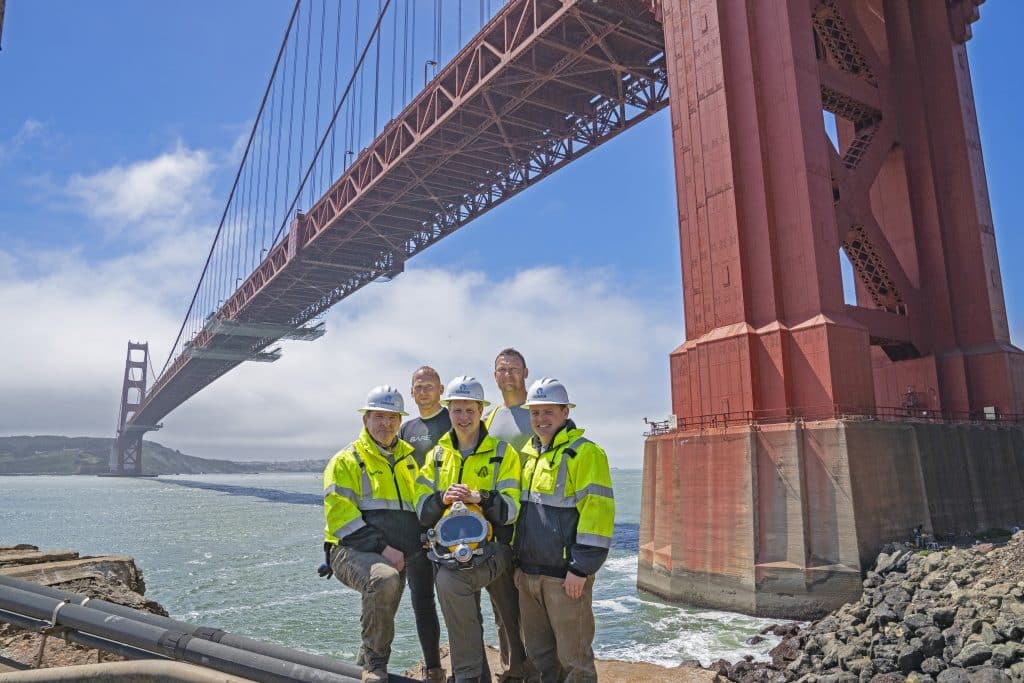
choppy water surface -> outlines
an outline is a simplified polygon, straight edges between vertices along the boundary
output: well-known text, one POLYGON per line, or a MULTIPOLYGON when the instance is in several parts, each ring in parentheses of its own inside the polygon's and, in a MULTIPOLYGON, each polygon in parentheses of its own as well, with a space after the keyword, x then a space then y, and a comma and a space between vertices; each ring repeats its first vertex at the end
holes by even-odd
MULTIPOLYGON (((335 580, 320 579, 314 571, 323 558, 320 474, 290 474, 174 476, 140 480, 75 476, 0 477, 0 545, 30 543, 46 549, 72 548, 86 554, 123 554, 133 556, 146 575, 147 595, 163 604, 174 618, 205 624, 316 653, 352 659, 358 647, 359 596, 335 580)), ((619 523, 611 556, 595 582, 596 652, 601 657, 672 665, 691 658, 706 663, 721 657, 734 660, 750 653, 762 659, 777 639, 749 647, 743 642, 769 622, 735 614, 680 607, 636 591, 637 545, 641 486, 640 471, 613 471, 619 523)), ((398 616, 393 661, 395 669, 412 665, 420 656, 411 609, 406 596, 398 616)), ((487 623, 491 622, 488 601, 483 600, 487 623)), ((492 626, 487 636, 495 644, 492 626)))

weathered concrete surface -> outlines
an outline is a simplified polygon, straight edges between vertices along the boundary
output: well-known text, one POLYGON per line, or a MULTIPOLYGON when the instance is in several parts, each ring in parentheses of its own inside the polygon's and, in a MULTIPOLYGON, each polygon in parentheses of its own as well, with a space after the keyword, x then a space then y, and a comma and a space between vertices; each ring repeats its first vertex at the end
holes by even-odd
MULTIPOLYGON (((73 551, 39 551, 34 545, 0 546, 0 574, 86 595, 167 617, 167 611, 159 604, 144 597, 145 586, 142 573, 130 557, 120 556, 80 557, 73 551), (13 564, 16 557, 21 564, 13 564)), ((105 654, 56 638, 43 639, 40 634, 21 630, 0 622, 0 655, 23 664, 32 664, 43 646, 42 666, 57 667, 120 660, 116 655, 105 654)))
POLYGON ((141 572, 137 568, 132 558, 125 556, 102 556, 81 558, 61 561, 29 564, 18 566, 0 567, 0 575, 46 585, 56 585, 84 579, 98 579, 118 582, 139 593, 144 593, 145 588, 141 572))
POLYGON ((646 445, 638 586, 672 600, 766 616, 812 619, 860 596, 862 573, 887 541, 908 539, 918 524, 931 533, 946 534, 1012 526, 1024 518, 1024 428, 846 420, 734 427, 707 434, 673 433, 649 439, 646 445))

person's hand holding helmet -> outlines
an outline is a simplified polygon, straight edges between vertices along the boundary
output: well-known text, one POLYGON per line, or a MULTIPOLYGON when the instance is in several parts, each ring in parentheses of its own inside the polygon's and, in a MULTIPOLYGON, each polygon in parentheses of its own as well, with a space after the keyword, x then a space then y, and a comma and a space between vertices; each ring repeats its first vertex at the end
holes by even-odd
POLYGON ((481 502, 482 498, 479 491, 472 490, 464 484, 458 483, 453 483, 445 492, 443 496, 443 501, 445 505, 450 505, 456 501, 461 501, 466 503, 477 504, 481 502))

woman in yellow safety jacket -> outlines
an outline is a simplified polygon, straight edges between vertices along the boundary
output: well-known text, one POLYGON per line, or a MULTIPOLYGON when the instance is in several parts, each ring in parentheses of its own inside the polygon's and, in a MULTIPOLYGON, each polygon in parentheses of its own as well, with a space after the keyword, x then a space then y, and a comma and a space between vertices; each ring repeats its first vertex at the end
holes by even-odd
POLYGON ((512 636, 501 639, 502 659, 509 668, 501 674, 506 678, 524 678, 528 666, 524 647, 519 636, 518 598, 513 584, 510 546, 519 509, 521 462, 519 455, 512 446, 489 435, 481 420, 485 401, 481 384, 474 377, 456 377, 446 388, 442 401, 449 409, 453 429, 441 437, 433 451, 428 453, 417 481, 417 510, 421 525, 435 528, 449 507, 459 502, 479 507, 493 530, 493 539, 475 547, 471 561, 444 560, 435 553, 429 556, 439 564, 436 579, 437 592, 449 634, 453 673, 456 681, 489 681, 490 674, 485 655, 478 600, 480 590, 486 588, 490 594, 499 629, 512 636))
POLYGON ((438 523, 448 506, 442 501, 445 490, 454 483, 460 483, 481 493, 481 509, 493 528, 495 541, 511 545, 515 521, 519 508, 521 466, 518 453, 508 444, 489 435, 481 424, 480 439, 472 453, 464 458, 456 445, 454 433, 450 431, 441 436, 435 448, 428 454, 417 481, 417 512, 421 525, 430 528, 438 523))

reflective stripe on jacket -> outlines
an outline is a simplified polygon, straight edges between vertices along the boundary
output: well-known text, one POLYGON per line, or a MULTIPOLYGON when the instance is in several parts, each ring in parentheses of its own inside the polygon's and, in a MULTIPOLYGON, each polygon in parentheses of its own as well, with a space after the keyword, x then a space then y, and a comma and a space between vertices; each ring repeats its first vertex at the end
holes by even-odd
POLYGON ((536 437, 523 450, 528 459, 523 472, 520 515, 515 538, 516 557, 521 568, 528 573, 564 577, 567 571, 583 576, 594 574, 604 562, 611 546, 614 524, 615 506, 610 471, 606 454, 600 447, 583 437, 584 432, 570 420, 555 436, 548 448, 542 449, 536 437))
POLYGON ((388 544, 409 556, 420 549, 419 530, 415 512, 415 484, 418 468, 412 455, 414 448, 399 439, 394 446, 394 465, 390 463, 364 427, 358 439, 335 455, 328 463, 323 473, 325 525, 325 539, 327 543, 339 543, 366 552, 381 552, 388 544))
POLYGON ((480 504, 484 513, 493 526, 496 539, 505 543, 511 543, 514 523, 519 511, 521 468, 520 456, 512 446, 487 434, 486 428, 481 425, 481 438, 473 453, 464 458, 458 448, 453 430, 442 435, 434 449, 428 454, 417 481, 417 511, 420 523, 427 527, 433 527, 440 519, 446 507, 443 502, 444 491, 452 484, 461 483, 474 490, 490 491, 490 498, 480 504))

